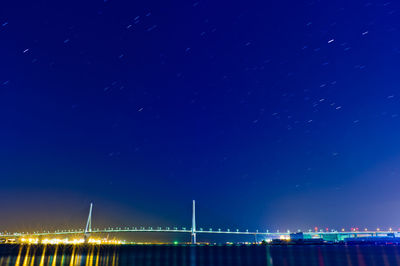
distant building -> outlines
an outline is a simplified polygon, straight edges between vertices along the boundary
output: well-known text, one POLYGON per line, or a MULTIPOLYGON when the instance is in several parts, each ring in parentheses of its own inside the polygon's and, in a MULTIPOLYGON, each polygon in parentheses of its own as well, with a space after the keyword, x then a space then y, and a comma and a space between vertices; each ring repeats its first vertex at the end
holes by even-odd
POLYGON ((301 232, 297 232, 299 233, 291 233, 290 235, 290 239, 293 240, 303 240, 304 238, 304 234, 301 232))

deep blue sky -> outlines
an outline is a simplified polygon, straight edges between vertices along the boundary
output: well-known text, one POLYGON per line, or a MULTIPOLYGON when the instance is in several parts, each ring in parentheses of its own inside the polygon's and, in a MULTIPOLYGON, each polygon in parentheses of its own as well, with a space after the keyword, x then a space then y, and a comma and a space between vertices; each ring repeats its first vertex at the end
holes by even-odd
POLYGON ((92 1, 1 1, 0 8, 0 164, 2 230, 22 230, 69 224, 83 226, 89 202, 95 202, 94 225, 190 225, 190 200, 198 200, 198 225, 206 227, 211 225, 259 229, 307 229, 313 227, 391 226, 400 227, 399 197, 400 173, 400 10, 396 2, 374 1, 155 1, 96 0, 92 1))

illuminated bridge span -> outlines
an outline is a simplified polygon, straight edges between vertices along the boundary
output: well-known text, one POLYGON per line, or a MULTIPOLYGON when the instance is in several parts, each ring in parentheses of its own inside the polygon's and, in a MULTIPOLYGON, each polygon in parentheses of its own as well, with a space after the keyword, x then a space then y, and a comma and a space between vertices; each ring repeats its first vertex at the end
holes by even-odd
MULTIPOLYGON (((233 230, 227 229, 217 229, 217 230, 210 228, 204 229, 202 228, 196 229, 195 210, 195 201, 193 201, 192 222, 192 228, 180 227, 182 228, 174 227, 121 227, 98 229, 92 229, 91 225, 92 219, 92 204, 91 204, 88 218, 85 229, 69 230, 46 231, 27 233, 29 232, 5 233, 0 233, 0 237, 5 238, 16 237, 14 238, 33 237, 51 236, 62 235, 83 235, 86 242, 88 241, 90 234, 113 233, 127 233, 131 232, 136 233, 180 233, 191 234, 191 240, 192 244, 196 244, 196 234, 218 234, 241 235, 253 235, 257 240, 257 236, 268 238, 289 238, 294 232, 287 231, 283 232, 278 231, 274 232, 267 231, 248 231, 250 230, 241 231, 238 229, 233 230)), ((391 230, 387 231, 383 231, 379 230, 375 231, 370 231, 366 230, 362 231, 343 231, 332 230, 330 231, 310 231, 302 232, 305 238, 321 238, 329 240, 342 240, 347 237, 376 236, 387 236, 400 234, 400 231, 395 231, 391 230)))

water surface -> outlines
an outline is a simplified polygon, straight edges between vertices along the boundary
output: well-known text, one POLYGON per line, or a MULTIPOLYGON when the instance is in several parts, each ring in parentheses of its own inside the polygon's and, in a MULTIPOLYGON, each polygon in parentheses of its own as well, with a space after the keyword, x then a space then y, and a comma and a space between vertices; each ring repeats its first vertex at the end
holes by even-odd
POLYGON ((249 265, 289 266, 293 265, 308 266, 327 266, 332 265, 355 266, 360 265, 383 266, 400 265, 400 247, 394 246, 294 246, 176 246, 127 245, 119 246, 105 246, 39 245, 0 245, 0 265, 22 265, 26 266, 43 265, 53 266, 58 265, 105 265, 164 266, 207 266, 249 265))

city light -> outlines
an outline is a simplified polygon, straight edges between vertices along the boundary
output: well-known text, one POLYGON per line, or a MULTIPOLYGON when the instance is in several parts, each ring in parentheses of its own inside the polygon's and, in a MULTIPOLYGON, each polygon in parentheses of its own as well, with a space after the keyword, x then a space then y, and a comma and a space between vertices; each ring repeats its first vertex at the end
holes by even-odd
POLYGON ((37 244, 39 243, 39 239, 37 238, 22 238, 21 241, 23 243, 33 244, 37 244))
MULTIPOLYGON (((53 245, 66 244, 73 245, 77 245, 84 244, 85 242, 84 238, 78 238, 70 239, 66 238, 62 239, 56 238, 47 238, 40 240, 38 239, 40 238, 22 238, 21 237, 20 242, 24 244, 43 244, 48 245, 46 244, 53 245)), ((87 243, 89 244, 110 245, 118 245, 123 244, 126 242, 125 241, 113 239, 113 240, 104 239, 90 238, 87 243)))

